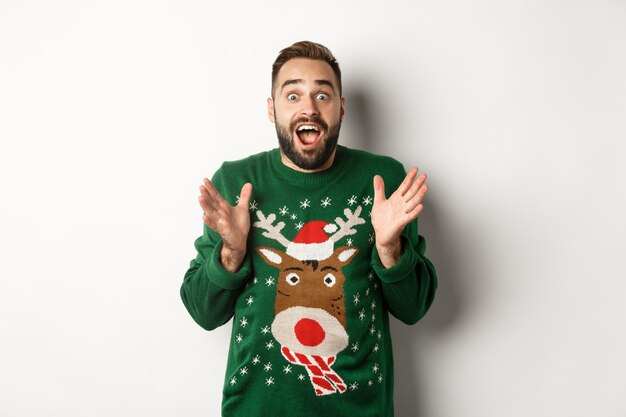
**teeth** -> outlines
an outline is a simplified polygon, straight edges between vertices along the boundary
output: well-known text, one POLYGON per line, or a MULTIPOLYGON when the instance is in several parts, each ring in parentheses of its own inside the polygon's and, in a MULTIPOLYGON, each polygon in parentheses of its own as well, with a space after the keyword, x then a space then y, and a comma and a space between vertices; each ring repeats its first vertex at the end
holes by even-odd
POLYGON ((316 126, 304 125, 302 126, 300 126, 297 130, 298 132, 303 131, 318 131, 318 129, 316 126))

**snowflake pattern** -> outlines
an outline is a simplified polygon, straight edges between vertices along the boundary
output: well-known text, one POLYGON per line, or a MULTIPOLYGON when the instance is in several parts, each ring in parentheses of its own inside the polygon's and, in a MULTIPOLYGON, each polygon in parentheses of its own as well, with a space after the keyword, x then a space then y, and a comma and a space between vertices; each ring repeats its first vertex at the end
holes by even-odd
POLYGON ((374 233, 370 233, 368 239, 369 243, 374 243, 375 238, 375 234, 374 233))
POLYGON ((362 320, 365 318, 365 309, 362 309, 359 313, 359 319, 362 320))
POLYGON ((253 297, 251 294, 250 296, 246 298, 246 302, 249 307, 253 302, 254 300, 253 301, 253 297))
POLYGON ((298 377, 299 380, 301 381, 305 380, 305 375, 303 374, 299 374, 298 377))
POLYGON ((368 381, 368 386, 372 386, 373 385, 373 381, 371 380, 368 381))
POLYGON ((243 328, 247 327, 248 323, 248 321, 246 317, 242 317, 241 321, 240 319, 240 324, 242 328, 243 328))
POLYGON ((350 206, 355 205, 357 201, 357 197, 354 195, 353 195, 348 199, 347 204, 350 206))
POLYGON ((377 333, 376 332, 375 326, 373 323, 369 330, 370 335, 372 335, 372 336, 377 333))
POLYGON ((379 383, 382 383, 383 379, 382 373, 381 375, 380 373, 377 379, 379 383))
POLYGON ((359 344, 360 343, 357 342, 353 343, 350 349, 354 352, 358 351, 359 349, 359 344))
POLYGON ((235 339, 237 343, 241 343, 243 340, 243 336, 241 334, 237 334, 237 337, 236 335, 235 339))
POLYGON ((261 329, 261 333, 265 335, 269 333, 270 332, 270 328, 269 326, 265 326, 261 329))
POLYGON ((348 246, 352 246, 353 244, 353 240, 350 238, 348 238, 347 242, 346 242, 348 246))
POLYGON ((297 214, 293 213, 290 215, 291 220, 296 220, 297 218, 297 214))
POLYGON ((265 370, 263 371, 270 372, 268 371, 272 370, 272 364, 269 362, 265 364, 263 368, 265 370))
POLYGON ((358 383, 356 382, 354 382, 349 385, 349 389, 354 391, 354 390, 358 389, 358 383))
POLYGON ((380 349, 378 344, 375 344, 375 346, 373 348, 374 353, 377 353, 379 349, 380 349))
POLYGON ((297 230, 300 230, 304 225, 304 223, 300 222, 298 222, 295 226, 297 230))
POLYGON ((288 374, 292 372, 292 370, 291 365, 287 365, 283 367, 283 372, 286 374, 288 374))
POLYGON ((362 201, 363 205, 367 206, 372 204, 372 200, 373 201, 371 196, 367 196, 362 199, 362 201))
POLYGON ((231 386, 236 384, 237 380, 235 376, 233 376, 230 381, 230 384, 231 386))
POLYGON ((250 211, 254 211, 257 210, 258 206, 258 203, 255 201, 253 201, 249 203, 249 209, 250 211))
POLYGON ((270 377, 265 379, 265 384, 266 386, 270 386, 274 384, 274 378, 272 377, 270 377))
POLYGON ((310 201, 308 199, 304 199, 306 200, 300 202, 300 208, 305 209, 309 207, 310 207, 310 201))
POLYGON ((331 205, 331 198, 327 197, 321 200, 321 206, 323 206, 325 208, 331 205))
POLYGON ((252 360, 252 364, 254 365, 258 365, 256 364, 260 363, 260 361, 261 359, 259 355, 256 355, 252 360))
POLYGON ((240 374, 242 375, 246 375, 248 372, 248 368, 246 367, 244 367, 240 369, 240 374))
POLYGON ((353 301, 355 305, 359 304, 360 300, 360 294, 358 293, 353 296, 353 301))
POLYGON ((270 277, 266 279, 265 284, 268 286, 270 286, 274 284, 275 280, 273 277, 270 277))
POLYGON ((372 366, 372 371, 375 373, 377 373, 380 368, 378 363, 375 363, 373 367, 372 366))
POLYGON ((253 284, 257 284, 258 283, 258 279, 259 278, 255 277, 253 279, 253 284))
POLYGON ((283 206, 283 207, 279 209, 279 211, 280 215, 284 216, 285 215, 289 212, 289 208, 288 210, 287 206, 283 206))
POLYGON ((265 344, 267 345, 265 345, 267 350, 273 349, 274 345, 273 341, 270 341, 265 344))

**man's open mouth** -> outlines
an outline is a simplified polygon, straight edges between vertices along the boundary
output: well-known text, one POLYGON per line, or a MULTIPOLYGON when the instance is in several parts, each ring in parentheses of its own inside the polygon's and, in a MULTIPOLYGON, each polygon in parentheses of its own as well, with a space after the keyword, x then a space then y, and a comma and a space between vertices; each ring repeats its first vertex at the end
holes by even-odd
POLYGON ((296 129, 296 134, 302 144, 306 145, 310 145, 314 144, 318 141, 321 136, 321 130, 319 126, 314 124, 310 124, 306 123, 308 124, 303 124, 299 125, 296 129))

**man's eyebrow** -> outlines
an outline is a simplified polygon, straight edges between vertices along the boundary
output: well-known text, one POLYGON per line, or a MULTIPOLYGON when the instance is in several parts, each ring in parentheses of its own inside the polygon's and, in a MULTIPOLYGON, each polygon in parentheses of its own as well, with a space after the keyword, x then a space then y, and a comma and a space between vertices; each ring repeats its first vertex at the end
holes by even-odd
POLYGON ((315 81, 317 85, 326 85, 330 87, 334 92, 335 90, 334 84, 331 81, 327 80, 317 80, 315 81))
MULTIPOLYGON (((287 80, 283 83, 281 87, 281 92, 287 85, 299 84, 303 83, 303 79, 289 79, 291 80, 287 80)), ((330 87, 334 92, 335 90, 334 84, 331 81, 323 79, 319 80, 315 80, 316 85, 326 85, 330 87)))

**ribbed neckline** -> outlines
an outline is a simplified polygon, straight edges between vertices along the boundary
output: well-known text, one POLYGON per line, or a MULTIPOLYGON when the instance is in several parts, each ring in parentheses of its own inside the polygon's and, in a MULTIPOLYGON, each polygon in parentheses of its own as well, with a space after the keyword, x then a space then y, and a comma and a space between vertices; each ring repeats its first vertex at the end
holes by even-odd
POLYGON ((328 169, 318 172, 308 173, 297 171, 283 164, 280 153, 279 148, 271 149, 270 154, 271 164, 276 175, 292 183, 303 185, 315 185, 330 182, 337 179, 337 175, 341 170, 345 162, 346 154, 344 146, 337 145, 335 156, 333 163, 328 169))

